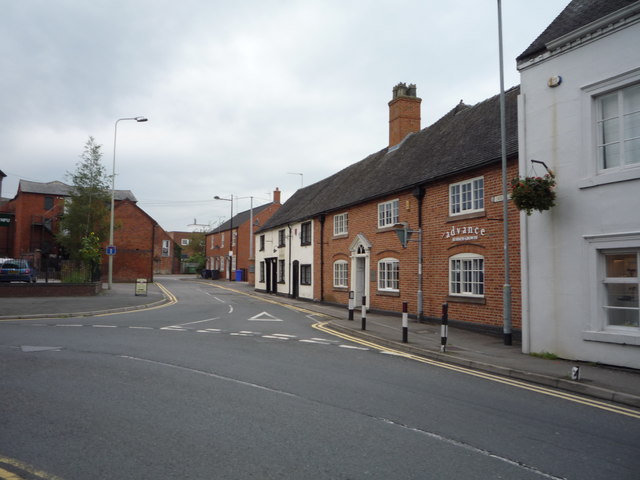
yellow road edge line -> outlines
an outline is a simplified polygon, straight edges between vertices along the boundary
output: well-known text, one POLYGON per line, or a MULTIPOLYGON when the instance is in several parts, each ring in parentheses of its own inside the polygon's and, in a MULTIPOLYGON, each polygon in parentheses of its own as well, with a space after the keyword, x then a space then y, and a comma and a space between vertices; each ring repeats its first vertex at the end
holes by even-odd
MULTIPOLYGON (((640 412, 620 406, 610 404, 586 397, 582 397, 568 392, 501 376, 435 360, 380 345, 376 343, 333 330, 326 326, 330 322, 316 322, 312 327, 325 333, 342 338, 351 342, 378 350, 387 352, 419 362, 488 380, 554 397, 635 418, 640 419, 640 412)), ((266 302, 289 308, 316 316, 330 318, 330 316, 302 308, 227 287, 200 281, 195 282, 215 287, 232 292, 240 294, 266 302)))
POLYGON ((5 480, 24 480, 19 476, 15 474, 4 469, 0 468, 0 479, 5 480))
MULTIPOLYGON (((0 456, 0 462, 10 466, 24 471, 30 474, 40 478, 44 480, 63 480, 62 478, 54 475, 49 474, 23 462, 18 460, 2 456, 0 456)), ((12 480, 12 477, 0 477, 7 480, 12 480)), ((0 475, 7 470, 0 469, 0 475)), ((22 480, 22 477, 19 476, 15 476, 16 479, 22 480)), ((16 475, 9 472, 12 475, 16 475)))
POLYGON ((320 322, 312 325, 312 327, 325 333, 337 336, 346 340, 378 350, 387 352, 416 361, 438 367, 515 387, 566 400, 634 418, 640 419, 640 412, 620 406, 614 405, 600 401, 539 385, 531 384, 526 382, 472 369, 470 368, 447 363, 404 352, 390 348, 340 332, 335 331, 326 326, 328 322, 320 322))

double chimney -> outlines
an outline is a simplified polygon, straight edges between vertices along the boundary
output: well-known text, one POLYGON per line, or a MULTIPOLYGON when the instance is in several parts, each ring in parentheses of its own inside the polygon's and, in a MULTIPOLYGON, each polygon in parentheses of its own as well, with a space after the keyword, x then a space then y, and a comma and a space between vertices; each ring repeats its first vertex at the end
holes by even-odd
POLYGON ((390 148, 400 143, 408 134, 420 131, 421 116, 420 113, 421 99, 416 96, 416 84, 411 84, 399 83, 393 89, 393 97, 389 104, 389 146, 390 148))

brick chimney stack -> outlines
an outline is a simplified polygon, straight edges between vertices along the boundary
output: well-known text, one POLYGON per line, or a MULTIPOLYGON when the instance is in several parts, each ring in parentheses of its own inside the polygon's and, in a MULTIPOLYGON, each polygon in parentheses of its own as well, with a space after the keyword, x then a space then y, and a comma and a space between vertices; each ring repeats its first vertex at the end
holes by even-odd
POLYGON ((393 88, 393 97, 389 104, 389 147, 392 147, 400 143, 408 134, 420 131, 421 116, 420 111, 421 99, 416 96, 416 84, 411 84, 400 83, 393 88))
POLYGON ((273 203, 280 204, 281 202, 281 192, 277 186, 273 193, 273 203))

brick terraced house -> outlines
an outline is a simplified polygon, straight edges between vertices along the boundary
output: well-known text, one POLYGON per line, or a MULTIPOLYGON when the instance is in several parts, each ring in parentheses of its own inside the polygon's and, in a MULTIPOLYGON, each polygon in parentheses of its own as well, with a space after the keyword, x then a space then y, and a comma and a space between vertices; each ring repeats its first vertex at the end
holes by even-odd
MULTIPOLYGON (((1 228, 3 234, 0 238, 0 256, 29 259, 42 273, 46 269, 55 269, 64 253, 54 238, 59 228, 59 220, 63 213, 65 200, 69 195, 70 186, 62 182, 56 181, 44 183, 20 180, 16 196, 0 206, 0 215, 9 221, 1 228)), ((114 238, 117 252, 114 258, 113 280, 117 282, 131 282, 141 277, 152 281, 154 273, 173 273, 176 269, 173 240, 169 236, 152 218, 137 205, 137 200, 130 190, 115 190, 115 225, 114 238)), ((102 268, 103 278, 107 273, 107 258, 104 254, 102 268)))
MULTIPOLYGON (((420 100, 413 85, 398 84, 393 90, 393 97, 389 104, 389 146, 321 181, 297 191, 256 234, 256 290, 347 306, 350 293, 359 307, 364 299, 369 310, 399 312, 407 301, 410 314, 427 319, 439 318, 443 303, 448 303, 450 321, 502 331, 503 318, 504 256, 500 118, 499 95, 472 106, 461 102, 431 126, 420 130, 420 100), (414 232, 404 249, 395 231, 404 225, 414 232), (422 233, 422 259, 417 240, 419 229, 422 233)), ((509 205, 509 236, 514 332, 520 328, 519 214, 513 205, 509 205)), ((508 179, 518 173, 517 102, 519 91, 518 87, 506 91, 508 179)))

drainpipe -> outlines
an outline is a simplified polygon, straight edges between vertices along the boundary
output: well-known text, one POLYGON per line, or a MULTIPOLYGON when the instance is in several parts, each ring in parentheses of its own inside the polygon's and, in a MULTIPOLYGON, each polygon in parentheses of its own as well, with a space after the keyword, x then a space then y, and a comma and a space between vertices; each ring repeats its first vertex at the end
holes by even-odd
POLYGON ((418 186, 413 193, 418 202, 418 230, 419 234, 418 245, 418 272, 417 311, 417 321, 422 324, 423 320, 423 266, 423 204, 426 191, 425 190, 424 186, 418 186))
POLYGON ((288 283, 287 281, 288 289, 288 295, 291 299, 292 295, 292 241, 291 226, 292 225, 288 224, 289 236, 288 249, 289 247, 288 264, 288 283))
POLYGON ((323 302, 324 300, 324 227, 326 216, 322 213, 319 218, 320 222, 320 301, 323 302))

